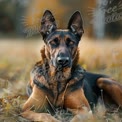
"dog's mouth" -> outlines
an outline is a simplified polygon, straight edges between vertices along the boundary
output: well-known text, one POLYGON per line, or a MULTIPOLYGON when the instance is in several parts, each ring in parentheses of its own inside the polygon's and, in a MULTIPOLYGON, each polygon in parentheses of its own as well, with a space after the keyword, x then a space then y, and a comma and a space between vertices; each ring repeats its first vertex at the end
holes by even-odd
POLYGON ((57 71, 62 71, 72 67, 70 64, 63 64, 61 65, 57 65, 56 68, 57 71))
POLYGON ((55 77, 54 75, 55 80, 59 81, 63 81, 68 79, 70 77, 71 73, 71 67, 65 66, 65 67, 61 65, 60 65, 56 67, 55 68, 55 77))

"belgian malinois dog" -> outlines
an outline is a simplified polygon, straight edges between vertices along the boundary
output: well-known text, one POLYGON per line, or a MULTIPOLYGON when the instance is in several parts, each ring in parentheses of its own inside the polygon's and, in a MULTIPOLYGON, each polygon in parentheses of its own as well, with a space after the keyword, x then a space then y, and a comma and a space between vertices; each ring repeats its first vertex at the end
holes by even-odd
POLYGON ((76 11, 71 17, 69 21, 67 29, 57 29, 57 27, 54 16, 52 14, 49 10, 46 10, 42 18, 41 23, 41 27, 40 31, 43 38, 45 44, 41 52, 41 61, 37 62, 34 67, 31 73, 31 77, 28 86, 28 92, 29 97, 23 107, 23 111, 22 115, 26 118, 33 121, 39 121, 58 122, 59 120, 48 114, 46 110, 50 110, 51 111, 55 108, 67 109, 67 110, 75 115, 79 114, 90 113, 92 114, 93 106, 98 103, 98 99, 102 97, 101 94, 101 89, 103 92, 103 99, 106 106, 109 104, 111 105, 114 104, 117 106, 122 106, 122 86, 117 82, 109 77, 105 75, 98 74, 94 74, 86 71, 78 64, 79 54, 78 49, 78 45, 84 32, 83 25, 83 21, 80 12, 76 11))

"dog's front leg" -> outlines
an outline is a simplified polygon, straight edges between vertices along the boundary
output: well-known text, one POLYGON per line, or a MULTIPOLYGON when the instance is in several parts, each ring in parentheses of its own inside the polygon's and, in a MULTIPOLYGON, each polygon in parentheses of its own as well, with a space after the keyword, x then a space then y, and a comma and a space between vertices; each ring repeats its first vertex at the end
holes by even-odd
POLYGON ((46 94, 35 86, 33 87, 33 91, 31 95, 24 105, 23 106, 22 110, 24 111, 20 114, 23 116, 23 117, 31 121, 35 121, 46 122, 59 122, 59 121, 49 114, 45 113, 37 113, 32 111, 32 110, 43 111, 43 109, 47 107, 47 103, 46 94))
POLYGON ((22 109, 23 111, 35 109, 38 110, 43 109, 44 105, 46 107, 47 102, 46 99, 46 94, 42 91, 39 89, 34 85, 32 94, 30 96, 23 106, 22 109))
POLYGON ((90 108, 89 104, 84 94, 84 92, 82 88, 80 89, 79 89, 73 92, 69 93, 66 97, 64 102, 65 108, 68 108, 69 110, 70 111, 75 115, 73 119, 72 118, 71 122, 82 122, 90 120, 90 121, 94 119, 93 118, 92 112, 90 108))

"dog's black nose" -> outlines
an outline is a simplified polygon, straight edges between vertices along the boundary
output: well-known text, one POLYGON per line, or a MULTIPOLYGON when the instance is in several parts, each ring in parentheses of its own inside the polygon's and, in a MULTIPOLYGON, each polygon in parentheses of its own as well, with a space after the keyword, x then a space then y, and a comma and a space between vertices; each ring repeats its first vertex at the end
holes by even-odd
POLYGON ((69 65, 69 57, 58 57, 57 60, 58 65, 66 66, 69 65))

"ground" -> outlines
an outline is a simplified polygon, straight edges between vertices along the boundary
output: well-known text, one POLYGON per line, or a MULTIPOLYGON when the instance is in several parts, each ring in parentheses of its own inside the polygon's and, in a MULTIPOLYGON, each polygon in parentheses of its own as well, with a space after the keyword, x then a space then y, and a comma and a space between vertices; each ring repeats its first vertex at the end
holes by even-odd
MULTIPOLYGON (((26 85, 29 80, 29 74, 31 70, 31 69, 35 63, 36 62, 40 60, 40 50, 43 45, 43 41, 40 39, 0 39, 0 122, 24 122, 28 121, 26 120, 20 116, 21 109, 20 111, 20 109, 25 100, 27 99, 26 94, 26 85)), ((122 43, 121 39, 117 41, 113 40, 106 39, 104 40, 95 40, 84 37, 81 41, 79 46, 80 54, 80 58, 79 63, 86 69, 93 72, 99 73, 106 74, 117 80, 118 82, 122 83, 122 43)), ((100 105, 95 114, 96 120, 97 121, 101 122, 102 121, 107 121, 105 122, 112 121, 117 121, 115 122, 121 121, 122 117, 120 112, 119 114, 119 108, 115 111, 110 114, 109 112, 106 117, 104 110, 105 111, 104 107, 100 105)), ((63 112, 62 113, 58 113, 58 114, 62 114, 63 112)), ((65 121, 65 117, 63 121, 65 121)))

